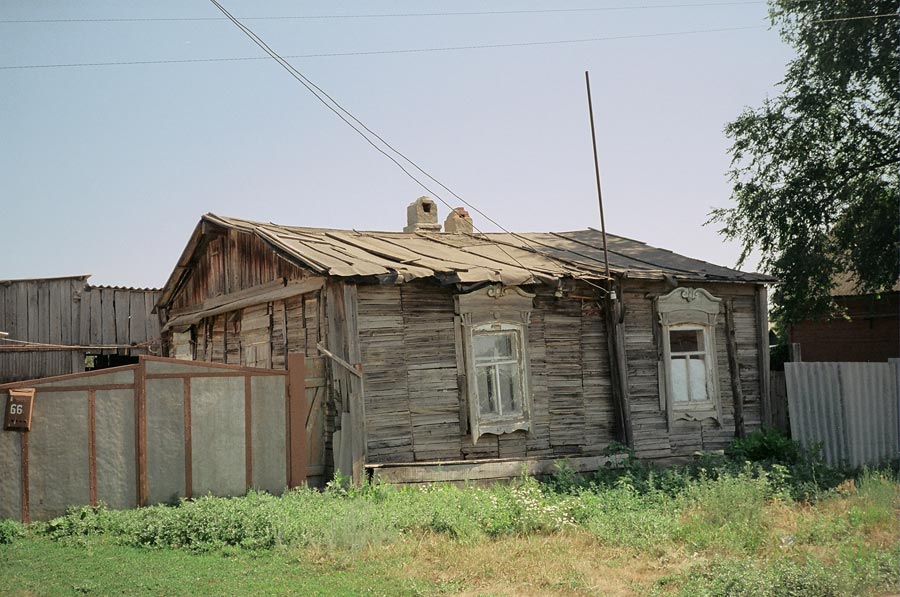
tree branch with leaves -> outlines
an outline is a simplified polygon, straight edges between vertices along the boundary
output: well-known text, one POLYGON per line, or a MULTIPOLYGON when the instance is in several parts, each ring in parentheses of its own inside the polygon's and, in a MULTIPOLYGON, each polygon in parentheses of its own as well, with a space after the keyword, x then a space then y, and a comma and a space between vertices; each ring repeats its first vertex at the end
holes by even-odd
POLYGON ((761 268, 781 280, 773 296, 776 318, 788 322, 836 311, 831 292, 838 277, 849 273, 857 282, 859 292, 872 293, 887 290, 897 282, 900 265, 900 44, 900 0, 770 0, 770 19, 785 41, 794 47, 798 56, 788 64, 778 97, 766 99, 760 108, 747 109, 724 129, 732 142, 730 176, 734 206, 713 210, 710 221, 721 225, 721 234, 742 244, 739 266, 757 249, 761 254, 761 268))

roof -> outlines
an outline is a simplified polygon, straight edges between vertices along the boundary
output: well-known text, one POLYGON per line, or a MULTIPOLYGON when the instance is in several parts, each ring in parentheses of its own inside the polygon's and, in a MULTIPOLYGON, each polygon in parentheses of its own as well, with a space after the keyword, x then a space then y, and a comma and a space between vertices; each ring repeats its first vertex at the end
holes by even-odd
MULTIPOLYGON (((553 284, 564 278, 599 280, 606 279, 601 232, 594 229, 566 232, 461 234, 441 232, 392 232, 345 230, 289 226, 221 216, 210 213, 203 216, 163 291, 159 305, 166 304, 187 272, 205 227, 209 225, 240 231, 257 236, 283 257, 320 275, 350 279, 362 282, 402 283, 425 278, 435 279, 444 284, 494 282, 512 285, 543 283, 553 284)), ((671 276, 681 280, 768 283, 776 281, 768 275, 743 272, 685 256, 624 237, 607 234, 610 270, 613 275, 627 275, 632 278, 661 279, 671 276)))
POLYGON ((139 287, 104 285, 89 285, 89 289, 114 290, 118 291, 141 292, 160 292, 162 289, 147 287, 139 287))
POLYGON ((138 287, 131 287, 107 285, 97 285, 87 284, 87 280, 92 274, 82 274, 78 275, 70 275, 43 277, 12 279, 0 279, 0 285, 6 285, 30 282, 49 282, 65 280, 79 280, 85 282, 86 287, 90 289, 101 289, 125 291, 146 292, 161 292, 160 288, 138 287))
MULTIPOLYGON (((830 292, 831 296, 837 297, 848 296, 861 296, 872 293, 861 292, 857 287, 857 280, 851 273, 842 273, 833 277, 834 286, 830 292)), ((888 290, 892 292, 900 291, 900 281, 898 281, 888 290)))
POLYGON ((90 276, 90 274, 80 274, 78 275, 73 275, 51 276, 26 278, 8 279, 0 279, 0 284, 7 284, 23 282, 38 282, 45 281, 68 280, 87 280, 90 276))

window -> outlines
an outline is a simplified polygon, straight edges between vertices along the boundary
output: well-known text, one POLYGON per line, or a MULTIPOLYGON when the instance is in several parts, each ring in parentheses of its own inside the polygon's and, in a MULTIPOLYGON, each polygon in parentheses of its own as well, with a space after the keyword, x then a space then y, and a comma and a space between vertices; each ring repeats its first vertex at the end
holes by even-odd
POLYGON ((462 425, 464 432, 471 432, 474 444, 483 433, 499 434, 530 429, 530 397, 527 346, 527 329, 533 297, 520 289, 492 286, 475 292, 457 296, 458 328, 458 354, 462 357, 460 364, 464 372, 461 397, 466 402, 460 412, 468 413, 468 420, 462 425))
POLYGON ((521 331, 517 326, 497 323, 475 327, 472 334, 472 350, 476 383, 474 389, 477 396, 479 415, 485 419, 521 416, 523 412, 523 401, 524 387, 520 363, 521 331))
POLYGON ((677 326, 669 329, 670 367, 672 382, 672 399, 676 406, 683 404, 710 402, 711 398, 707 385, 707 356, 705 351, 704 332, 703 328, 692 326, 677 326))
POLYGON ((721 299, 715 298, 703 289, 679 288, 657 299, 657 309, 661 332, 660 391, 660 409, 666 411, 670 422, 680 419, 695 420, 710 418, 721 420, 716 364, 715 325, 721 299))

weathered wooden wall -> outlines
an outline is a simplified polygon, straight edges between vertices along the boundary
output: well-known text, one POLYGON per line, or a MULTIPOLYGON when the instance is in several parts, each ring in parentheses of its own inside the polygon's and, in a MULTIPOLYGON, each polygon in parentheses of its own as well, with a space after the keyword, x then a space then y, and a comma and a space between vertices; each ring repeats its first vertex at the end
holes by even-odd
MULTIPOLYGON (((362 464, 415 463, 453 460, 596 457, 619 435, 612 388, 606 317, 596 300, 554 296, 552 289, 538 289, 528 329, 531 398, 531 431, 482 436, 474 446, 467 424, 462 357, 457 350, 458 321, 454 313, 454 289, 425 281, 396 285, 352 284, 331 280, 314 291, 288 297, 264 298, 295 283, 307 284, 314 275, 275 256, 265 244, 245 233, 230 231, 207 242, 169 307, 172 317, 211 308, 214 312, 197 320, 187 333, 174 334, 170 339, 183 343, 177 352, 199 360, 282 369, 287 353, 304 351, 307 356, 307 381, 311 420, 323 430, 312 443, 311 469, 331 474, 334 452, 353 455, 342 462, 358 477, 362 464), (334 432, 350 423, 353 428, 340 430, 367 439, 362 446, 348 440, 348 452, 333 445, 334 432), (364 372, 361 385, 356 373, 319 354, 317 343, 364 372), (240 297, 240 308, 224 311, 230 297, 240 297)), ((635 451, 641 458, 689 457, 694 451, 723 449, 736 434, 725 313, 720 313, 716 333, 721 421, 670 422, 659 402, 659 366, 661 347, 652 299, 671 290, 662 283, 626 282, 622 296, 625 305, 624 338, 627 398, 635 451)), ((735 359, 743 401, 744 429, 752 432, 762 420, 758 313, 766 313, 754 285, 724 283, 704 285, 712 294, 731 306, 735 331, 735 359)), ((590 289, 575 291, 575 296, 590 296, 590 289)))
POLYGON ((148 354, 147 348, 95 349, 89 347, 124 346, 148 342, 160 338, 159 318, 151 312, 160 292, 156 290, 88 286, 86 275, 73 277, 7 281, 0 281, 0 330, 8 333, 10 339, 47 344, 81 347, 73 350, 23 350, 0 349, 0 383, 79 372, 84 370, 85 354, 148 354))
MULTIPOLYGON (((551 458, 597 456, 617 437, 604 318, 597 302, 555 297, 550 290, 538 290, 528 330, 532 396, 532 431, 483 436, 474 447, 465 427, 465 404, 461 402, 461 363, 457 361, 452 290, 424 283, 397 286, 359 286, 358 303, 360 345, 365 374, 365 405, 369 464, 491 458, 551 458)), ((725 311, 717 320, 717 369, 723 420, 675 421, 670 428, 665 410, 660 408, 659 380, 660 338, 653 312, 653 298, 670 290, 663 284, 633 283, 625 287, 625 348, 634 449, 639 457, 660 459, 690 456, 696 451, 723 449, 735 436, 733 397, 727 350, 725 311)), ((757 297, 754 286, 734 284, 708 284, 705 289, 733 305, 736 353, 746 432, 758 428, 762 420, 758 346, 757 297)))
POLYGON ((208 240, 191 267, 191 273, 173 298, 171 309, 176 310, 197 305, 212 297, 230 294, 279 279, 299 279, 305 275, 304 270, 280 258, 261 240, 249 234, 234 230, 226 230, 208 240))
MULTIPOLYGON (((726 319, 724 309, 718 316, 716 328, 717 363, 722 420, 674 421, 670 430, 666 412, 660 409, 659 390, 659 365, 662 352, 653 306, 653 299, 672 290, 663 284, 630 282, 625 287, 622 298, 625 305, 625 344, 634 449, 638 457, 658 459, 689 456, 696 452, 724 449, 735 437, 733 398, 727 352, 726 319)), ((730 298, 734 307, 735 334, 740 381, 743 396, 745 428, 748 432, 758 428, 762 421, 758 356, 759 341, 755 287, 751 285, 731 284, 689 284, 684 286, 704 288, 714 296, 723 299, 723 305, 730 298)))
POLYGON ((166 333, 168 355, 185 355, 195 360, 263 368, 286 369, 288 353, 306 355, 306 395, 309 412, 306 423, 311 435, 308 445, 310 483, 314 485, 326 480, 331 473, 331 440, 336 424, 336 414, 341 410, 327 384, 327 364, 316 348, 318 342, 326 343, 324 291, 318 290, 275 300, 266 300, 265 295, 289 280, 301 280, 309 275, 304 270, 279 258, 259 239, 238 231, 229 231, 208 242, 198 254, 191 271, 174 297, 168 313, 173 317, 212 304, 224 303, 231 296, 240 296, 251 303, 246 307, 202 317, 182 333, 166 333), (253 296, 259 297, 259 302, 253 305, 253 296))
POLYGON ((401 286, 358 286, 358 314, 361 355, 365 373, 365 407, 369 463, 385 463, 492 458, 548 458, 598 455, 615 436, 603 318, 595 302, 554 298, 549 290, 538 295, 528 330, 532 396, 531 431, 480 437, 476 446, 464 426, 466 408, 459 389, 461 369, 457 359, 453 311, 453 290, 426 283, 412 283, 401 286))

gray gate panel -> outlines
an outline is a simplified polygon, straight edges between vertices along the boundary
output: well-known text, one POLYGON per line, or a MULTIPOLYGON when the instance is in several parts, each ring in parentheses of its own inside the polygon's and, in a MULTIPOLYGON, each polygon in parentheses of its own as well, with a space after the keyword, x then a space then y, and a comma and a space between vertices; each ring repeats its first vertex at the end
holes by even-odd
MULTIPOLYGON (((10 519, 21 520, 22 508, 21 498, 22 494, 21 443, 21 432, 0 431, 0 519, 10 519)), ((0 405, 6 405, 6 394, 0 394, 0 405)))
POLYGON ((282 493, 287 484, 285 394, 286 383, 284 377, 266 376, 256 376, 251 379, 252 399, 251 435, 253 487, 277 494, 282 493))
POLYGON ((120 509, 134 508, 137 502, 136 487, 135 425, 134 416, 134 390, 125 390, 97 390, 95 401, 95 438, 97 489, 97 498, 113 508, 120 509))
POLYGON ((84 391, 43 393, 39 391, 35 397, 32 419, 32 429, 29 436, 29 486, 31 519, 44 520, 65 514, 67 507, 90 504, 90 488, 87 482, 89 470, 88 414, 88 393, 84 391))
POLYGON ((147 439, 147 454, 148 500, 150 504, 172 502, 185 495, 185 462, 184 447, 185 443, 183 379, 148 379, 146 383, 147 439))
POLYGON ((246 471, 244 393, 244 377, 198 377, 191 380, 192 462, 193 491, 195 496, 210 494, 221 496, 246 494, 246 471))

